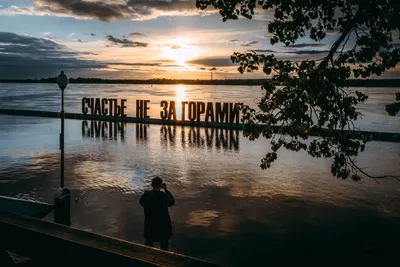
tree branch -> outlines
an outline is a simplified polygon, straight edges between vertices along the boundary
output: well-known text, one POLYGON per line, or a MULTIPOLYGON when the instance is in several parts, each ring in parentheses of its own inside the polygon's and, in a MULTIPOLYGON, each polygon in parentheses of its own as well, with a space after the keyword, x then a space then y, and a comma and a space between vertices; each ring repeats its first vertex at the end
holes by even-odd
POLYGON ((390 178, 394 178, 398 180, 400 179, 400 176, 389 175, 375 176, 370 175, 364 171, 359 167, 357 165, 354 161, 350 156, 346 156, 353 167, 364 175, 369 178, 376 179, 390 178))
POLYGON ((348 24, 345 28, 340 36, 332 46, 330 50, 328 55, 325 58, 319 65, 316 70, 321 70, 327 66, 329 60, 333 60, 333 57, 335 53, 338 49, 341 44, 351 32, 354 28, 356 25, 358 18, 360 15, 362 10, 361 5, 361 4, 366 1, 363 1, 359 6, 357 11, 353 18, 348 24))

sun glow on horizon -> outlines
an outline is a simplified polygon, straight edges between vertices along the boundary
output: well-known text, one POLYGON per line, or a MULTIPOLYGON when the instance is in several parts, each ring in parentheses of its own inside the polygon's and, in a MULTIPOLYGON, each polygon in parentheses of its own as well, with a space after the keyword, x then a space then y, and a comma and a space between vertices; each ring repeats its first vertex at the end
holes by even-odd
POLYGON ((176 61, 177 64, 181 65, 186 66, 185 62, 193 58, 199 54, 197 48, 188 44, 189 42, 188 40, 181 37, 178 37, 178 38, 171 40, 171 42, 163 48, 163 56, 164 56, 172 60, 176 61))

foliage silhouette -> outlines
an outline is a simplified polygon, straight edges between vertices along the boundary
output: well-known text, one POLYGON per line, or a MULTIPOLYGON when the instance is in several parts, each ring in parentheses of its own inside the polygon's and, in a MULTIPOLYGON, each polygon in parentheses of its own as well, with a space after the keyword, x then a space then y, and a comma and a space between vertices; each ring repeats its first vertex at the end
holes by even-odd
POLYGON ((392 103, 393 104, 386 105, 386 111, 390 114, 388 115, 395 116, 400 110, 400 92, 396 93, 396 102, 392 103))
MULTIPOLYGON (((371 137, 367 136, 362 140, 353 140, 349 134, 339 131, 344 129, 355 130, 354 121, 361 117, 355 106, 367 100, 367 95, 358 91, 352 93, 347 90, 349 78, 366 78, 379 75, 396 66, 400 59, 400 50, 393 45, 393 34, 400 30, 400 0, 305 0, 301 1, 281 0, 234 0, 230 1, 208 0, 196 0, 196 6, 201 9, 212 7, 218 10, 223 20, 235 20, 242 16, 249 19, 253 18, 256 9, 272 12, 274 19, 267 25, 271 44, 282 43, 288 46, 294 44, 297 39, 307 36, 318 43, 325 38, 328 31, 338 31, 338 37, 331 47, 327 55, 319 60, 305 60, 297 62, 277 59, 273 54, 241 53, 236 52, 231 56, 232 62, 241 64, 238 69, 240 73, 256 71, 261 66, 264 73, 273 79, 262 84, 263 93, 258 105, 258 110, 242 104, 243 119, 250 130, 245 134, 252 140, 261 137, 270 138, 271 149, 261 161, 261 169, 269 168, 277 158, 279 149, 283 147, 295 151, 304 150, 313 157, 333 158, 331 173, 336 177, 345 179, 350 177, 357 182, 363 176, 374 178, 383 178, 388 176, 371 176, 355 164, 355 158, 364 148, 371 137), (308 140, 310 130, 320 133, 320 138, 308 140), (280 126, 277 132, 273 130, 276 125, 280 126), (350 38, 354 44, 348 45, 350 38)), ((387 106, 387 110, 390 115, 395 115, 399 109, 399 102, 387 106)))

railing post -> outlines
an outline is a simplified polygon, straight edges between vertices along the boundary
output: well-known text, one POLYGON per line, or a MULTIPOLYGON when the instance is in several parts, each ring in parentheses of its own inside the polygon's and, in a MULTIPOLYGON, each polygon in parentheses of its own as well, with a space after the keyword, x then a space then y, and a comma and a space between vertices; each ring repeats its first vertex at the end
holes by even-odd
POLYGON ((54 198, 54 222, 60 224, 67 225, 65 226, 69 226, 71 225, 70 214, 70 204, 71 196, 70 191, 66 188, 59 188, 56 192, 54 198))

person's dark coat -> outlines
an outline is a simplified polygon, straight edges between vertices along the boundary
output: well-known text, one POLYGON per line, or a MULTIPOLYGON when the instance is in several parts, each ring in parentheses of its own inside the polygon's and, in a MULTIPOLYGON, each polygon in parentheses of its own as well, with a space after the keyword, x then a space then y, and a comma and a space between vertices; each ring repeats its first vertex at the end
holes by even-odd
POLYGON ((158 241, 167 240, 171 238, 173 234, 172 229, 171 221, 168 209, 168 207, 173 206, 175 203, 174 197, 172 195, 169 191, 165 192, 152 190, 151 192, 146 190, 140 199, 140 203, 144 209, 145 218, 144 237, 149 240, 158 241))

